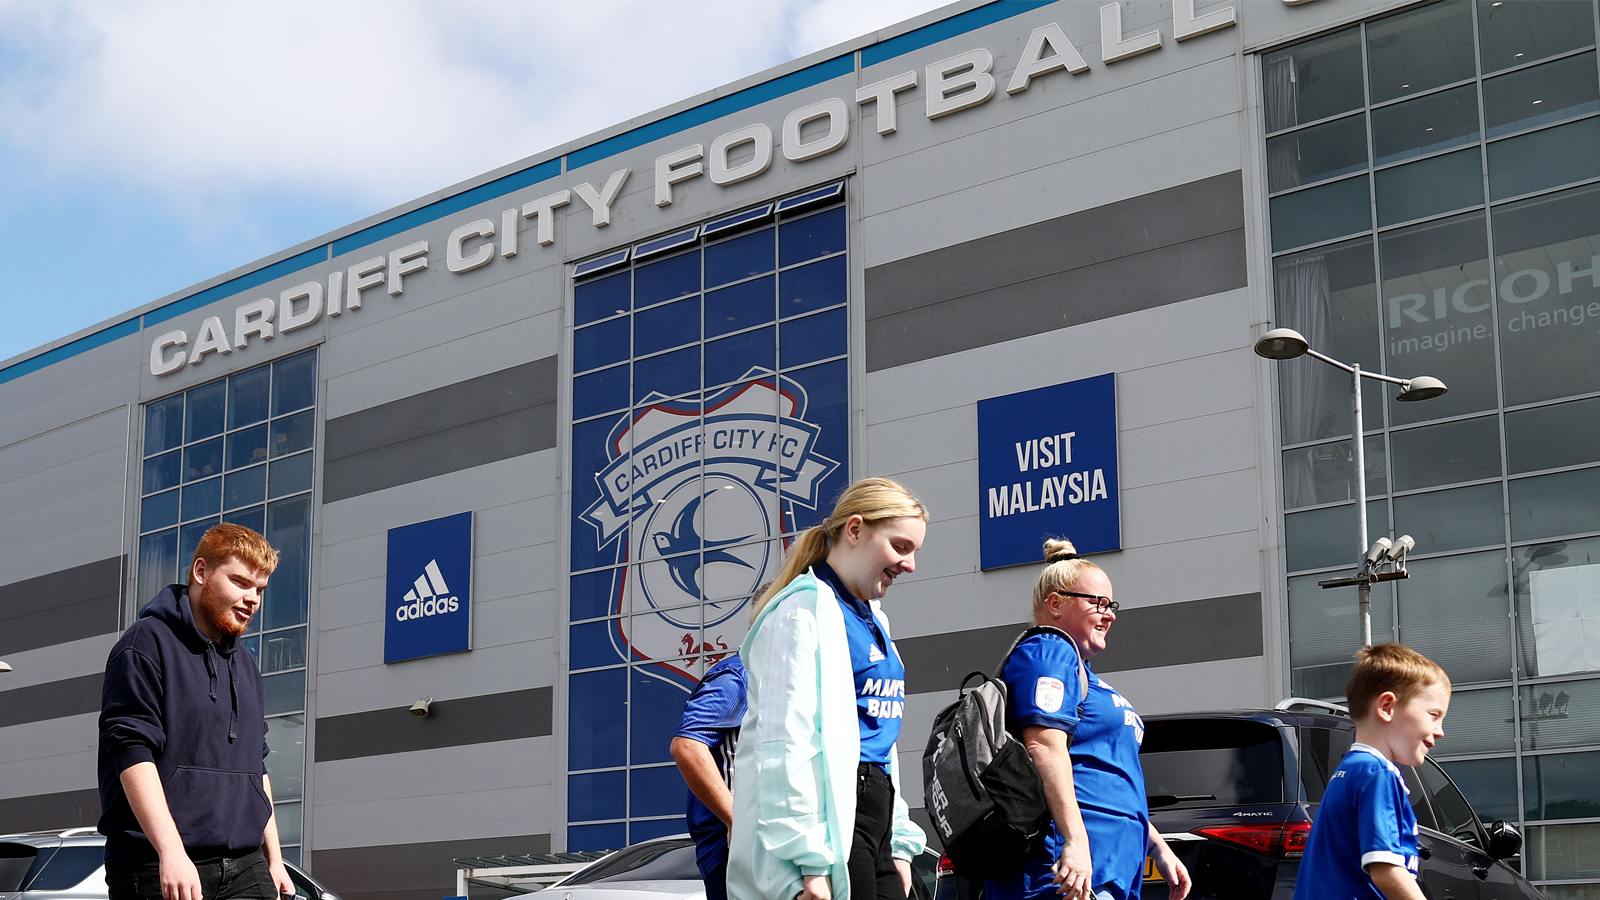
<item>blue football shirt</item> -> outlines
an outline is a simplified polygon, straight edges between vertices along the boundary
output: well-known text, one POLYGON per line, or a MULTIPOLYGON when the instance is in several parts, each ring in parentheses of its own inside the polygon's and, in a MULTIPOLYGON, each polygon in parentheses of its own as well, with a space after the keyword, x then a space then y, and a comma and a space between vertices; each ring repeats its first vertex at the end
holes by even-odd
MULTIPOLYGON (((1075 791, 1086 828, 1093 866, 1093 889, 1116 900, 1139 897, 1148 843, 1149 818, 1142 769, 1138 754, 1145 726, 1129 702, 1090 670, 1088 696, 1084 699, 1078 673, 1078 652, 1072 642, 1055 634, 1041 634, 1028 638, 1016 648, 1001 672, 1008 689, 1008 726, 1020 736, 1023 727, 1033 725, 1063 730, 1070 735, 1075 791)), ((1058 897, 1051 872, 1064 844, 1062 834, 1052 820, 1040 851, 1030 858, 1019 876, 986 882, 987 900, 1058 897)))
POLYGON ((856 689, 861 742, 860 761, 887 767, 891 751, 899 735, 905 697, 904 666, 892 642, 887 640, 879 628, 869 604, 853 596, 834 570, 823 561, 812 568, 816 576, 826 581, 838 596, 843 611, 856 689))
POLYGON ((1312 830, 1300 865, 1294 895, 1295 900, 1384 900, 1365 869, 1374 862, 1398 865, 1416 874, 1418 866, 1417 822, 1400 769, 1373 747, 1356 742, 1331 777, 1314 820, 1312 830))
MULTIPOLYGON (((677 736, 694 740, 707 745, 725 782, 731 787, 732 767, 741 723, 747 708, 747 676, 739 655, 734 653, 710 667, 685 704, 677 736)), ((710 872, 727 859, 727 826, 691 791, 687 791, 687 826, 696 843, 698 864, 703 875, 710 872)))

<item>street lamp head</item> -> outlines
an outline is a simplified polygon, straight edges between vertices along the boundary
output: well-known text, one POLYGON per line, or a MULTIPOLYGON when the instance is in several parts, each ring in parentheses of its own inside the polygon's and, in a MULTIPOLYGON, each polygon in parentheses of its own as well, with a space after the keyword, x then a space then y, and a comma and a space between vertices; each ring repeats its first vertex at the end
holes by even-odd
POLYGON ((1405 402, 1428 400, 1445 394, 1448 390, 1445 384, 1438 379, 1430 376, 1418 376, 1406 382, 1403 390, 1395 399, 1405 402))
POLYGON ((1305 338, 1295 330, 1287 328, 1277 328, 1269 331, 1256 343, 1254 349, 1257 355, 1268 359, 1281 360, 1293 359, 1302 355, 1308 350, 1309 346, 1305 338))

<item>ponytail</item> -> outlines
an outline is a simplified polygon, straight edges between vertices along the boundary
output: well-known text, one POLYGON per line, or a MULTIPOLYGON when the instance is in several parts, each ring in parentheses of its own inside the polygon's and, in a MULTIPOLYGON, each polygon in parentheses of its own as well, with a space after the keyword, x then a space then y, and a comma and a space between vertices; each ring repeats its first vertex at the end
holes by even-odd
POLYGON ((840 496, 829 519, 801 533, 788 548, 778 574, 753 601, 750 617, 753 623, 769 601, 807 570, 826 559, 835 540, 852 517, 860 515, 865 525, 871 526, 890 519, 914 516, 926 521, 929 516, 923 504, 902 485, 888 478, 868 478, 850 485, 840 496))
POLYGON ((1063 592, 1076 586, 1087 570, 1101 568, 1093 562, 1078 554, 1072 542, 1062 539, 1048 539, 1044 545, 1046 565, 1037 579, 1032 598, 1032 618, 1037 619, 1050 594, 1063 592))

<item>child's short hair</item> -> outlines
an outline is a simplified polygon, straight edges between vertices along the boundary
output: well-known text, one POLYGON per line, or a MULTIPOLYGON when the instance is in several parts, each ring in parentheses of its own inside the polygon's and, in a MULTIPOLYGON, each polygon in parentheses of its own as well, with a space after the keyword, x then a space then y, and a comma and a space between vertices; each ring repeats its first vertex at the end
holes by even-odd
POLYGON ((1370 714, 1377 698, 1385 692, 1393 692, 1400 703, 1404 703, 1431 686, 1441 684, 1449 689, 1450 681, 1442 667, 1417 651, 1398 643, 1385 643, 1361 649, 1356 654, 1356 664, 1347 683, 1346 695, 1352 717, 1359 720, 1370 714))

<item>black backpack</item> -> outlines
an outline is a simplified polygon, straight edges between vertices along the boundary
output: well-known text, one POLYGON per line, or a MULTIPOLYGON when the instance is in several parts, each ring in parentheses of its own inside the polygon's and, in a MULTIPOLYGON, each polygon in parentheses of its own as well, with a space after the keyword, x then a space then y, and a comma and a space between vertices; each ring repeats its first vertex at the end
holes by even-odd
MULTIPOLYGON (((1071 640, 1062 630, 1049 626, 1033 626, 1024 631, 1013 643, 993 678, 974 671, 962 680, 960 697, 936 717, 923 760, 926 810, 941 846, 960 876, 974 881, 1017 874, 1051 822, 1040 777, 1022 742, 1006 728, 1007 687, 1000 677, 1012 652, 1026 638, 1047 633, 1071 640), (970 691, 965 687, 975 676, 983 682, 970 691)), ((1078 663, 1081 696, 1087 697, 1087 674, 1080 657, 1078 663)))

